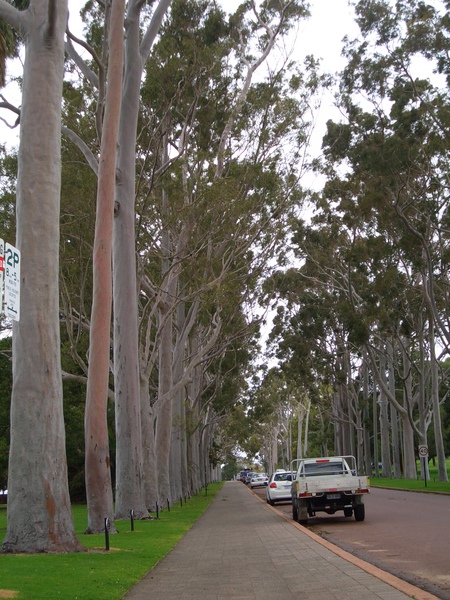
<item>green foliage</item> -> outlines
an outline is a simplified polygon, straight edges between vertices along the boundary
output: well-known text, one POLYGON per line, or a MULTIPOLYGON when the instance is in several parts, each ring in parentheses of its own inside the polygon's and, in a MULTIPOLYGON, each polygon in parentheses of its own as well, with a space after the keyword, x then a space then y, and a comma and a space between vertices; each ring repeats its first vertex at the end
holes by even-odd
POLYGON ((14 245, 15 241, 15 189, 17 174, 17 154, 14 152, 10 153, 6 151, 5 147, 0 147, 0 236, 4 241, 14 245))
POLYGON ((222 481, 232 480, 237 474, 240 470, 238 465, 237 458, 232 455, 228 455, 226 464, 222 467, 222 481))
MULTIPOLYGON (((4 87, 6 78, 6 68, 7 58, 18 57, 20 42, 20 37, 19 33, 4 21, 0 21, 0 87, 4 87)), ((29 5, 29 0, 9 0, 11 4, 19 10, 26 10, 29 5)))

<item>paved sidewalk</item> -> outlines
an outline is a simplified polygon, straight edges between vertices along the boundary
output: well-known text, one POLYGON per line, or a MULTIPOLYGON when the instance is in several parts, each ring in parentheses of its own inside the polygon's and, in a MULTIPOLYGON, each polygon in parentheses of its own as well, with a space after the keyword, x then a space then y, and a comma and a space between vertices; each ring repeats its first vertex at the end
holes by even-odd
POLYGON ((417 600, 432 600, 436 597, 414 587, 359 561, 363 568, 344 558, 347 554, 328 543, 323 544, 320 539, 292 521, 287 520, 257 497, 241 482, 227 482, 203 515, 172 551, 126 594, 124 600, 153 600, 158 597, 167 600, 349 600, 403 600, 413 597, 417 600))

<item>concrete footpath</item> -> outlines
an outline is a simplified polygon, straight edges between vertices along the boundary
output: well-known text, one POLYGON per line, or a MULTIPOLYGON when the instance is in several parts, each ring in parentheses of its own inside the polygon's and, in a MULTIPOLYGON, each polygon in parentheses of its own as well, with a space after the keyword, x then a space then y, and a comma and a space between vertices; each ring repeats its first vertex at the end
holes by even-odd
POLYGON ((125 600, 151 600, 157 598, 168 600, 290 600, 294 598, 304 600, 404 600, 409 597, 418 600, 436 600, 436 597, 374 567, 340 549, 282 515, 261 500, 240 482, 227 482, 202 516, 168 555, 125 595, 125 600))

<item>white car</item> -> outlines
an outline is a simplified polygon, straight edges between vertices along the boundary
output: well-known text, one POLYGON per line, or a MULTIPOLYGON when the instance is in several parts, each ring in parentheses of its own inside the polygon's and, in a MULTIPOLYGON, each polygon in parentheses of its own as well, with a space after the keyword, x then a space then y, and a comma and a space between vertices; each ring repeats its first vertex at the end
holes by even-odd
POLYGON ((292 472, 278 470, 270 476, 266 490, 266 502, 273 506, 277 501, 291 501, 291 484, 293 476, 292 472))
POLYGON ((252 488, 265 486, 267 483, 267 477, 265 474, 257 473, 253 473, 250 480, 250 487, 252 488))

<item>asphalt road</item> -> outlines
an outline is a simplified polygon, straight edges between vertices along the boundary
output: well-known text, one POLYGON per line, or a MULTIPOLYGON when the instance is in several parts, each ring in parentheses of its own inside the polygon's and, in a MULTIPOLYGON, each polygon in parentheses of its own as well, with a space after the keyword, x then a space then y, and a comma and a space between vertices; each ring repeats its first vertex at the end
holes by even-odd
MULTIPOLYGON (((387 571, 435 595, 443 600, 450 600, 450 496, 371 488, 371 494, 365 498, 365 521, 361 523, 351 518, 345 518, 341 511, 332 516, 321 512, 318 517, 308 519, 308 529, 358 557, 387 571)), ((291 515, 291 503, 279 503, 274 508, 291 515)), ((257 494, 265 499, 265 489, 255 489, 257 494)))

